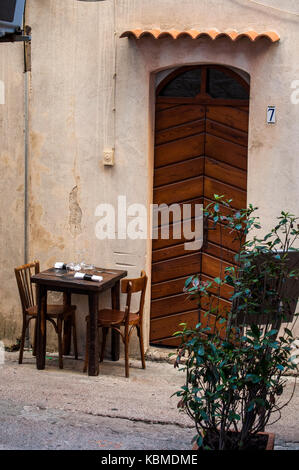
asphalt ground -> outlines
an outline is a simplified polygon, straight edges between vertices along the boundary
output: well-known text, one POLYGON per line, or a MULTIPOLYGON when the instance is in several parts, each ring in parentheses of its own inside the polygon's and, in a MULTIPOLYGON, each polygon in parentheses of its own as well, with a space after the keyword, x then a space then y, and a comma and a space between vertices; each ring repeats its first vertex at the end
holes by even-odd
MULTIPOLYGON (((5 364, 0 366, 0 449, 11 450, 81 450, 190 450, 192 446, 191 441, 195 433, 192 421, 177 409, 177 397, 171 397, 184 383, 184 375, 167 362, 159 362, 147 361, 147 368, 143 371, 138 360, 131 360, 130 379, 124 377, 124 364, 122 360, 116 362, 106 361, 100 365, 100 376, 91 378, 82 372, 83 361, 65 358, 63 371, 58 368, 57 357, 53 355, 47 355, 46 370, 38 371, 35 366, 35 361, 30 352, 25 352, 24 365, 18 365, 18 353, 5 353, 5 364)), ((282 410, 282 418, 267 430, 276 433, 276 450, 299 450, 299 387, 296 392, 291 403, 282 410)), ((288 377, 285 396, 290 396, 295 378, 288 377)))

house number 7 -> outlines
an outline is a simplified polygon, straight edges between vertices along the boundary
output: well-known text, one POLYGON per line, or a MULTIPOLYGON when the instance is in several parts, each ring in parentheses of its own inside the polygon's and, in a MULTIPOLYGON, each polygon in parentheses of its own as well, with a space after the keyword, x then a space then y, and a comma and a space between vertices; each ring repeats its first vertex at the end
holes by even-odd
POLYGON ((272 124, 276 123, 276 107, 274 106, 268 106, 267 111, 267 122, 268 124, 272 124))

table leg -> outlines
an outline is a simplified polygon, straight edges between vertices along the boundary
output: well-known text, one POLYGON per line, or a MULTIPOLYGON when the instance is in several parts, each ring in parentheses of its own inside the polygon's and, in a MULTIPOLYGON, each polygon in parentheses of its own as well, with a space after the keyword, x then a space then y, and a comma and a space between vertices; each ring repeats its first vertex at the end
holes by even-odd
MULTIPOLYGON (((112 329, 111 338, 111 356, 113 361, 118 361, 120 356, 120 336, 116 331, 112 329)), ((112 287, 111 292, 112 308, 115 309, 119 310, 120 308, 120 283, 119 281, 112 287)))
POLYGON ((47 289, 42 286, 37 286, 37 301, 36 338, 36 361, 37 369, 41 370, 45 368, 46 344, 46 320, 47 298, 47 289))
MULTIPOLYGON (((72 322, 72 320, 70 316, 64 323, 63 344, 63 355, 70 355, 71 343, 72 322)), ((64 292, 63 295, 63 302, 65 306, 70 306, 71 304, 71 293, 69 292, 64 292)))
POLYGON ((97 376, 99 372, 99 345, 98 322, 98 293, 94 293, 88 295, 89 305, 89 320, 88 325, 89 329, 88 333, 89 337, 88 345, 89 349, 88 374, 88 375, 93 376, 97 376))

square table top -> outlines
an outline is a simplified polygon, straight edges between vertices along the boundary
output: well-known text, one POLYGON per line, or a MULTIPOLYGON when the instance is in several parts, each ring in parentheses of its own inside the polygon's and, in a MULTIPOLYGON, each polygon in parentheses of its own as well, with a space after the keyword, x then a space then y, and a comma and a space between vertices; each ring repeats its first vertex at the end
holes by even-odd
POLYGON ((121 279, 127 276, 127 271, 114 269, 106 269, 97 267, 92 270, 85 270, 83 269, 79 272, 84 272, 88 274, 102 276, 103 280, 98 282, 96 281, 90 281, 74 278, 75 272, 62 269, 51 268, 34 275, 30 278, 32 282, 46 287, 50 290, 59 290, 94 291, 99 291, 105 290, 112 286, 121 279))

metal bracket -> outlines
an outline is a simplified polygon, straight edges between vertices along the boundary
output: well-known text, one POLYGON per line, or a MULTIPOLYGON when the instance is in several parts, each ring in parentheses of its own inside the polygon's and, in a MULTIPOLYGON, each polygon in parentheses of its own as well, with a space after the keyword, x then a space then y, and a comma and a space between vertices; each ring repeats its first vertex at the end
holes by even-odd
POLYGON ((0 41, 1 43, 14 42, 27 42, 31 41, 31 28, 28 26, 26 26, 25 31, 20 29, 21 30, 16 30, 15 33, 11 34, 6 34, 2 37, 0 37, 0 41))

